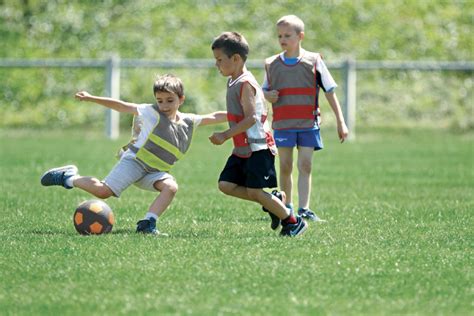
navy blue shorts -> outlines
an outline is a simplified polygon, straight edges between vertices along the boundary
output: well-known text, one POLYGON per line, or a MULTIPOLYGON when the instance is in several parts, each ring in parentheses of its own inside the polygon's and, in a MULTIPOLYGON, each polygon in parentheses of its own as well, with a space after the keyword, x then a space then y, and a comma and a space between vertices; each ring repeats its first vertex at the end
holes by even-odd
POLYGON ((259 189, 260 188, 273 188, 277 187, 277 178, 274 163, 275 157, 269 149, 253 152, 249 158, 243 158, 232 155, 229 157, 225 166, 219 177, 219 181, 225 181, 249 188, 259 189))
POLYGON ((320 134, 320 130, 296 131, 274 130, 274 136, 275 142, 277 147, 293 147, 297 146, 306 147, 313 147, 315 151, 323 148, 323 143, 320 134))

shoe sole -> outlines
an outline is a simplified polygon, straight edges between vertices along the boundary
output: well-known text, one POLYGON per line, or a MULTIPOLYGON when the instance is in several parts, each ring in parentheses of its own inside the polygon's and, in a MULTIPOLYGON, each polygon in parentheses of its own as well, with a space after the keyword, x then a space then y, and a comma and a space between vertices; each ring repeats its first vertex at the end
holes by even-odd
POLYGON ((78 168, 74 165, 66 165, 68 166, 64 166, 51 169, 45 172, 42 176, 40 181, 43 186, 51 186, 49 185, 43 184, 43 180, 46 175, 51 172, 58 171, 64 169, 73 169, 75 172, 76 173, 78 172, 78 168))

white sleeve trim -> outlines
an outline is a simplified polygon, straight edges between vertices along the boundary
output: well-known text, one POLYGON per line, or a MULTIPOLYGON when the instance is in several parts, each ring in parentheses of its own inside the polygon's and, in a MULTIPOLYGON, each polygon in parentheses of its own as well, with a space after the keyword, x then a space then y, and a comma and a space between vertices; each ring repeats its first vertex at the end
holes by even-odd
POLYGON ((197 127, 201 124, 202 120, 202 116, 200 115, 194 115, 194 119, 193 117, 195 127, 197 127))

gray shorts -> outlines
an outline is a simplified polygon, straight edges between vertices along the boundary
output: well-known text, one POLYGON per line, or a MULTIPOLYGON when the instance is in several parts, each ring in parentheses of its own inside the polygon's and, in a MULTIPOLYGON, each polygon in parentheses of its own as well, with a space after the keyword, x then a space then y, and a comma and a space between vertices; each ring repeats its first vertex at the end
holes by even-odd
POLYGON ((175 179, 171 175, 166 172, 147 172, 139 161, 136 160, 132 155, 124 154, 118 162, 102 182, 106 184, 112 191, 116 197, 119 197, 124 190, 133 184, 142 189, 156 192, 157 191, 154 185, 155 182, 167 179, 175 179))

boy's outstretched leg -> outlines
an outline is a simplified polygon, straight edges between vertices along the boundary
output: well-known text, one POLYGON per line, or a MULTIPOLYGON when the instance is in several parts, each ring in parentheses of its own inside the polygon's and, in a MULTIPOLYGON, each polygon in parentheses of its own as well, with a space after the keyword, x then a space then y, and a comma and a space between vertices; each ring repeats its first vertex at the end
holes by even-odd
POLYGON ((83 176, 78 175, 78 171, 77 166, 71 165, 51 169, 44 173, 41 179, 41 184, 44 186, 51 186, 55 185, 62 186, 67 189, 71 189, 75 187, 79 188, 101 199, 105 199, 114 195, 113 191, 104 183, 96 178, 83 176))

